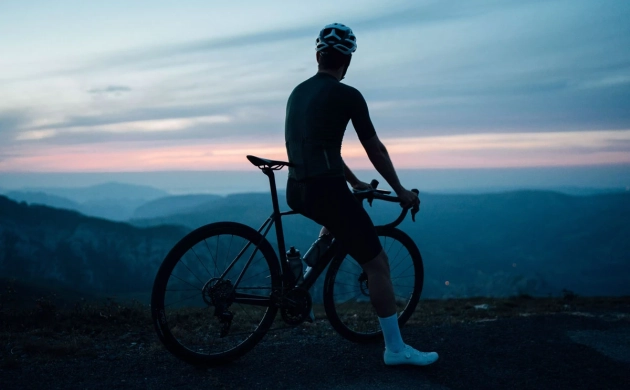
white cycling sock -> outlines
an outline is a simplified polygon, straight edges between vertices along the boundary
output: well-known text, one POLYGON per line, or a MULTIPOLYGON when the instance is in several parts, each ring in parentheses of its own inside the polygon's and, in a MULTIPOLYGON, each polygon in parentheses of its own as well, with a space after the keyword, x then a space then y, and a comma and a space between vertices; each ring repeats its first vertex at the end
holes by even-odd
POLYGON ((401 351, 405 348, 405 345, 402 338, 397 318, 398 318, 397 312, 391 316, 384 318, 379 317, 379 320, 384 337, 386 349, 392 352, 397 353, 401 351))

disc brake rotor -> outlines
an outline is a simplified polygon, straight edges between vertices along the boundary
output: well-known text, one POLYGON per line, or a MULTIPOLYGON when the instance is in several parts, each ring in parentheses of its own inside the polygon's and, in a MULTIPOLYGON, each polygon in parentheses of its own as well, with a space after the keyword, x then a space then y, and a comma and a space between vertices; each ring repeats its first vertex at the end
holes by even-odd
POLYGON ((369 288, 367 274, 364 272, 362 272, 357 280, 359 282, 359 286, 361 291, 364 295, 369 297, 369 288))

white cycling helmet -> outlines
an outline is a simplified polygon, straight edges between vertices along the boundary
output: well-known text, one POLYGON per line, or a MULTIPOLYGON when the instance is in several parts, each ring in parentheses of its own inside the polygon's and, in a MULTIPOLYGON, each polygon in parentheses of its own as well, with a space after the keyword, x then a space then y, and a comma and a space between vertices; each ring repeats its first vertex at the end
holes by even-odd
POLYGON ((357 47, 356 42, 356 37, 350 28, 340 23, 334 23, 326 26, 321 30, 317 39, 316 40, 316 51, 319 52, 324 51, 329 48, 333 48, 346 55, 351 55, 355 52, 357 47))

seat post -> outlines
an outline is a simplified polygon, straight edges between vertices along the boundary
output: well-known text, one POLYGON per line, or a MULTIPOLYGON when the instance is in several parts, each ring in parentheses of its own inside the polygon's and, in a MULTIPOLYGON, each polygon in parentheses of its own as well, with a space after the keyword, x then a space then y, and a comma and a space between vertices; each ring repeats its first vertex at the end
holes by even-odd
POLYGON ((286 249, 284 240, 282 224, 279 206, 276 184, 275 179, 275 175, 272 169, 262 169, 264 174, 268 176, 269 180, 272 199, 272 204, 274 213, 273 217, 275 224, 277 240, 280 258, 283 264, 286 260, 286 249))

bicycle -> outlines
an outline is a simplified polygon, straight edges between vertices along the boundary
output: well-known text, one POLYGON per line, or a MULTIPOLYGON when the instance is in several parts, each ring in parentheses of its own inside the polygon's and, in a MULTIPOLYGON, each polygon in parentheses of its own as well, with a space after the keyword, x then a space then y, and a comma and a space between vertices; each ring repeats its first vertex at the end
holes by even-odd
MULTIPOLYGON (((218 222, 203 226, 187 234, 170 250, 160 267, 154 282, 151 299, 152 317, 158 337, 168 350, 180 359, 193 364, 214 365, 234 360, 252 349, 270 329, 278 312, 286 325, 294 327, 308 320, 312 307, 312 300, 309 290, 328 266, 323 293, 324 308, 330 324, 343 337, 354 342, 366 342, 383 339, 376 314, 370 303, 367 276, 355 260, 344 252, 343 248, 334 238, 312 269, 307 268, 302 280, 294 275, 287 261, 282 221, 282 217, 298 213, 292 210, 280 212, 274 172, 291 164, 287 162, 270 160, 248 155, 247 159, 269 178, 273 212, 257 231, 244 224, 232 222, 218 222), (275 224, 279 257, 265 237, 275 224)), ((396 220, 376 228, 383 247, 388 253, 401 326, 409 320, 419 301, 424 279, 422 258, 416 245, 408 235, 396 228, 406 216, 410 208, 404 208, 396 220)), ((374 199, 399 202, 397 197, 389 195, 390 191, 376 189, 378 182, 373 180, 373 189, 353 193, 362 202, 366 199, 371 206, 374 199)), ((411 209, 413 221, 418 210, 417 206, 411 209)))

